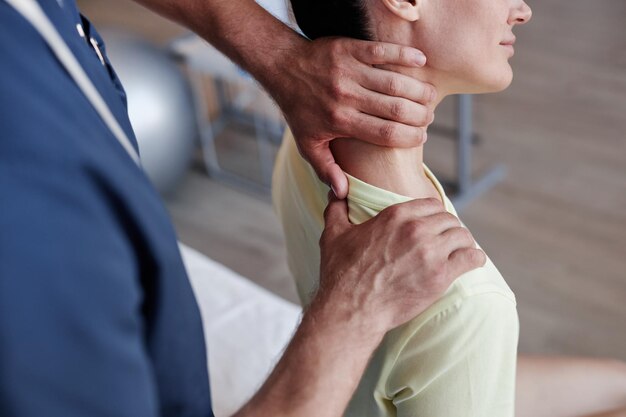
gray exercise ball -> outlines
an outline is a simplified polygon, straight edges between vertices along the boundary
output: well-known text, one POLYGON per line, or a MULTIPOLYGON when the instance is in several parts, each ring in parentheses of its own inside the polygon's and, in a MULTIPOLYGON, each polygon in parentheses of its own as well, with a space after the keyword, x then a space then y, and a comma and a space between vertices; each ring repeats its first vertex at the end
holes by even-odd
POLYGON ((175 188, 189 166, 198 134, 193 98, 189 84, 178 67, 164 50, 158 48, 135 35, 118 30, 109 29, 102 32, 109 58, 127 93, 129 116, 138 140, 143 168, 154 185, 161 194, 167 194, 175 188))

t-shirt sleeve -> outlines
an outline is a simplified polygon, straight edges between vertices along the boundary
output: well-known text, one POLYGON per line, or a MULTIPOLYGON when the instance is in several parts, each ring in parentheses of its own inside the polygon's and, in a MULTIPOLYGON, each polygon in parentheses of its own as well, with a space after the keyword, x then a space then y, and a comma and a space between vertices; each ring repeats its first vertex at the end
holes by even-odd
POLYGON ((87 173, 80 170, 42 164, 27 166, 16 161, 3 160, 0 170, 0 415, 17 417, 26 416, 156 416, 158 412, 157 391, 152 368, 144 343, 145 331, 141 312, 142 294, 135 258, 106 194, 94 184, 87 173))
POLYGON ((439 417, 512 417, 514 413, 515 378, 519 325, 514 299, 497 291, 466 297, 431 317, 413 333, 400 352, 391 371, 386 388, 399 417, 416 417, 420 416, 439 417))

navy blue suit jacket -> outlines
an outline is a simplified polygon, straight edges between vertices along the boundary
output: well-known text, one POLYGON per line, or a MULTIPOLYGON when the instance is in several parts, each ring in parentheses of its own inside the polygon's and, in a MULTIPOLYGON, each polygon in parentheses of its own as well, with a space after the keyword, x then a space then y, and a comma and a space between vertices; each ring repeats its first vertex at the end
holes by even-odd
MULTIPOLYGON (((142 171, 132 161, 32 26, 4 1, 0 0, 0 417, 45 416, 73 417, 212 416, 205 347, 199 310, 183 266, 172 225, 160 199, 142 171)), ((110 65, 103 66, 93 49, 78 34, 76 25, 81 19, 73 0, 39 0, 41 4, 129 136, 136 143, 128 117, 124 93, 110 65)), ((87 27, 88 34, 99 38, 92 28, 87 27)))

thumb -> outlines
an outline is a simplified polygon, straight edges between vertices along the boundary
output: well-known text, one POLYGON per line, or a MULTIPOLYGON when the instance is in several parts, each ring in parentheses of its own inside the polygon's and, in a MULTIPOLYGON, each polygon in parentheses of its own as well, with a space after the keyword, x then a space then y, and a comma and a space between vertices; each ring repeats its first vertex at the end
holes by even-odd
POLYGON ((337 197, 341 199, 347 198, 348 190, 348 181, 343 171, 335 161, 329 146, 329 142, 327 141, 318 145, 307 148, 303 150, 304 156, 308 160, 318 176, 323 182, 330 186, 337 197))
POLYGON ((337 235, 349 228, 351 224, 348 217, 348 207, 345 199, 340 200, 331 192, 329 192, 329 202, 324 212, 325 230, 325 234, 337 235))

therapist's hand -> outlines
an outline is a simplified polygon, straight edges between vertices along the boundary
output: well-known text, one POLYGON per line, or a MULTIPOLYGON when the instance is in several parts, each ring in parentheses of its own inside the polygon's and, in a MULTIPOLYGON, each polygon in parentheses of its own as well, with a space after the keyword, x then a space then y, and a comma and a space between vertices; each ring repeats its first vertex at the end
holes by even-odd
POLYGON ((280 73, 275 74, 275 81, 265 84, 283 112, 292 130, 301 154, 309 161, 322 181, 330 185, 339 198, 345 198, 348 191, 347 179, 330 151, 329 142, 337 137, 355 137, 378 145, 396 147, 412 147, 421 145, 426 139, 425 128, 433 120, 433 115, 426 105, 435 99, 436 92, 433 86, 396 72, 375 67, 384 64, 411 67, 423 66, 427 60, 424 54, 413 48, 386 43, 372 42, 340 38, 322 38, 317 40, 296 42, 285 52, 279 62, 280 73))
POLYGON ((320 240, 321 250, 321 274, 318 295, 322 302, 332 308, 337 319, 346 318, 362 325, 362 333, 378 332, 381 338, 387 331, 404 323, 421 313, 440 297, 455 279, 464 273, 484 265, 486 261, 485 253, 476 247, 475 241, 468 229, 462 226, 458 218, 447 212, 438 199, 420 199, 392 206, 382 211, 379 215, 360 225, 352 225, 348 219, 346 201, 330 196, 329 204, 325 212, 325 229, 320 240))

